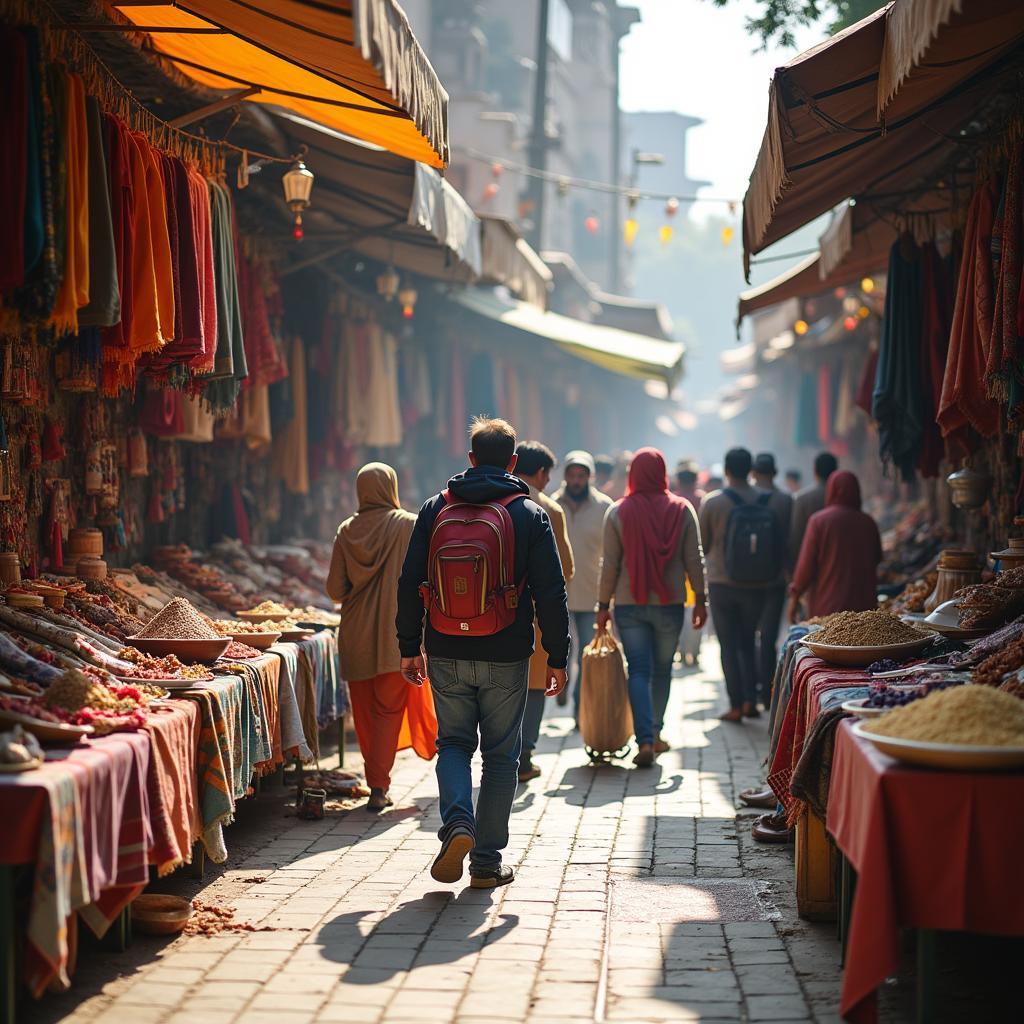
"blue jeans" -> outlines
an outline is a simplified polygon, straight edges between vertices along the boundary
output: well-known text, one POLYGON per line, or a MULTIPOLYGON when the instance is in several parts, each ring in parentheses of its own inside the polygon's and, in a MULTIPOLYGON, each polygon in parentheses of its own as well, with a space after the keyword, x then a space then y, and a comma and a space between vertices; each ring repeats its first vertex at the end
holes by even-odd
POLYGON ((574 716, 578 719, 582 681, 582 660, 584 647, 593 640, 596 621, 596 613, 592 611, 573 611, 572 615, 577 636, 576 655, 577 672, 575 686, 573 692, 574 716))
POLYGON ((520 757, 521 764, 530 762, 532 753, 536 746, 544 713, 546 697, 544 690, 530 689, 527 696, 522 728, 522 749, 520 757))
POLYGON ((633 716, 635 733, 638 744, 652 743, 664 726, 664 717, 668 702, 674 656, 686 611, 684 604, 667 605, 628 605, 616 606, 614 615, 628 666, 629 697, 633 716))
POLYGON ((496 869, 501 863, 500 851, 507 847, 509 817, 517 786, 529 662, 501 663, 430 658, 428 668, 438 722, 438 757, 436 769, 439 789, 442 826, 438 837, 444 840, 455 827, 467 828, 475 837, 475 847, 470 857, 471 868, 483 871, 496 869), (475 813, 473 808, 471 761, 479 743, 484 765, 475 813))

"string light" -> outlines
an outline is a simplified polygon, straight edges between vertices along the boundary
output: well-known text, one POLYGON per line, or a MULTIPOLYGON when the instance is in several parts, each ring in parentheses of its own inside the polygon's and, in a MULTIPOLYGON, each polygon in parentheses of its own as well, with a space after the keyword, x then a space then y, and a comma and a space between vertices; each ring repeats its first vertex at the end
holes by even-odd
POLYGON ((734 236, 735 232, 733 227, 729 226, 724 226, 721 231, 721 237, 723 246, 728 247, 734 236))
POLYGON ((598 218, 595 214, 591 213, 584 219, 584 227, 589 234, 596 235, 600 228, 600 222, 598 218))
POLYGON ((671 242, 673 235, 673 229, 669 224, 664 224, 659 229, 659 239, 662 245, 666 246, 671 242))
POLYGON ((803 336, 807 334, 809 329, 808 323, 805 320, 801 319, 795 322, 793 329, 798 336, 803 336))
POLYGON ((634 241, 639 228, 638 221, 633 217, 628 217, 625 221, 623 227, 624 240, 627 247, 632 247, 634 241))
POLYGON ((870 294, 875 290, 875 281, 870 277, 864 277, 860 283, 860 287, 863 292, 870 294))

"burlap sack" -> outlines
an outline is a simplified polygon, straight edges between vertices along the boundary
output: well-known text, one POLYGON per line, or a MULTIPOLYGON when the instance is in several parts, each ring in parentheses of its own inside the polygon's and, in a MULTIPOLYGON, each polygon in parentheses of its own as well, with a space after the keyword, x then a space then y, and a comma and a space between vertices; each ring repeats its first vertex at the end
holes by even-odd
POLYGON ((612 753, 626 746, 634 732, 629 698, 625 661, 620 644, 607 632, 599 632, 583 651, 579 717, 581 736, 586 746, 598 753, 612 753))

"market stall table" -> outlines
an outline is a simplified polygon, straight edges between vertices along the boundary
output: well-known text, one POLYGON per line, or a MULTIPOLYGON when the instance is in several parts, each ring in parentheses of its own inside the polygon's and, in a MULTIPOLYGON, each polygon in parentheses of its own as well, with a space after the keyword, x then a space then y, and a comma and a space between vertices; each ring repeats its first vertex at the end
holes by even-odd
POLYGON ((959 931, 1009 936, 1024 936, 1024 902, 1015 888, 1024 841, 1024 819, 1016 811, 1024 802, 1024 773, 953 772, 922 769, 903 765, 854 736, 847 721, 838 728, 826 827, 857 874, 839 1011, 847 1019, 857 1022, 873 1021, 877 1015, 875 990, 899 965, 899 929, 925 929, 923 949, 929 950, 932 930, 959 931))

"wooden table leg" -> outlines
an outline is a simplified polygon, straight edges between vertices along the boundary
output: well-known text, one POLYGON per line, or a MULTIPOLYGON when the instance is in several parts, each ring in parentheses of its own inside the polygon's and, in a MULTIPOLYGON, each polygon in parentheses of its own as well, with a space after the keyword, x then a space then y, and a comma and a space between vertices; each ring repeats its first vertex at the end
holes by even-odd
POLYGON ((0 865, 0 1024, 15 1024, 16 1014, 17 979, 15 901, 15 874, 16 868, 10 865, 0 865))
POLYGON ((124 952, 131 943, 131 909, 130 904, 122 910, 104 936, 101 945, 104 950, 112 952, 124 952))
POLYGON ((196 879, 203 879, 205 870, 205 858, 206 860, 205 848, 202 841, 197 841, 194 845, 193 849, 192 868, 192 877, 196 879))
POLYGON ((917 1024, 931 1024, 936 1018, 936 932, 931 929, 916 929, 917 945, 917 983, 916 1016, 917 1024))
POLYGON ((338 730, 338 747, 339 769, 344 767, 345 759, 346 737, 345 739, 346 729, 346 722, 347 716, 343 714, 337 718, 338 730))

